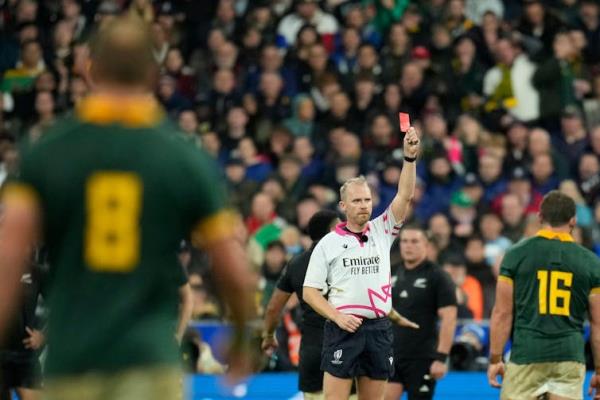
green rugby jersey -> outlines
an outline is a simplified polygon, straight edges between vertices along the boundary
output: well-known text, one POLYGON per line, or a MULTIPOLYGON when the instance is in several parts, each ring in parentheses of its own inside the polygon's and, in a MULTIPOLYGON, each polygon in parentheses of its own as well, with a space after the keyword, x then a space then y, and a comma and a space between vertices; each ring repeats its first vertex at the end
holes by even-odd
POLYGON ((592 294, 600 293, 600 262, 595 254, 575 243, 569 234, 559 234, 546 230, 540 230, 536 236, 522 241, 507 252, 501 266, 499 279, 512 282, 514 289, 514 316, 512 339, 511 362, 518 364, 569 361, 584 362, 584 349, 583 326, 588 310, 588 297, 592 294))
POLYGON ((92 370, 105 371, 152 364, 175 364, 179 361, 174 335, 173 321, 176 317, 181 272, 176 255, 179 242, 193 231, 205 244, 233 233, 232 214, 225 209, 224 194, 216 166, 207 155, 179 139, 163 122, 161 109, 153 99, 119 102, 99 96, 91 96, 84 100, 73 118, 62 121, 24 153, 20 179, 6 188, 3 198, 29 199, 41 208, 44 244, 48 247, 51 269, 50 281, 47 373, 52 376, 78 373, 92 370))

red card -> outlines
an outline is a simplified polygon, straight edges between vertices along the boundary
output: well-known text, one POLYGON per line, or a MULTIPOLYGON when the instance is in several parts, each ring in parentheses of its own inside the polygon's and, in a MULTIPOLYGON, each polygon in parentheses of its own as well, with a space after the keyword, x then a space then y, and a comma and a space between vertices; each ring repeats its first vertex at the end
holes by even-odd
POLYGON ((400 131, 403 132, 407 132, 410 127, 410 118, 408 113, 399 112, 399 117, 400 131))

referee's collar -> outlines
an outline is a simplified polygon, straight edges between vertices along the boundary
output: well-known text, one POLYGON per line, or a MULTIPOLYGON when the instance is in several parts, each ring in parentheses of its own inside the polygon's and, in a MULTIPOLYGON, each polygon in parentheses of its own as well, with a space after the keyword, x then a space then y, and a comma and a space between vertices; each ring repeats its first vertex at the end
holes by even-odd
POLYGON ((349 235, 357 236, 362 235, 366 235, 370 230, 369 222, 367 222, 367 224, 365 228, 360 233, 351 231, 347 228, 347 222, 342 222, 338 224, 337 224, 335 228, 335 232, 340 235, 342 236, 349 235))
POLYGON ((574 240, 572 236, 568 233, 556 232, 546 229, 542 229, 537 232, 536 236, 551 240, 555 240, 557 239, 561 241, 562 242, 574 242, 574 240))

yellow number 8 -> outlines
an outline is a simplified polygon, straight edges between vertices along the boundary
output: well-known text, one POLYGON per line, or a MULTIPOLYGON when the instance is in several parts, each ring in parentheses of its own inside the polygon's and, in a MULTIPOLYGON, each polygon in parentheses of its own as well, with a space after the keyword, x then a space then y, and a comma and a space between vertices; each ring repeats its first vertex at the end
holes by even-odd
POLYGON ((123 273, 132 271, 139 262, 140 252, 140 239, 139 222, 143 185, 137 174, 122 172, 100 172, 89 177, 86 186, 86 198, 87 216, 85 238, 85 261, 92 270, 99 272, 112 272, 123 273))

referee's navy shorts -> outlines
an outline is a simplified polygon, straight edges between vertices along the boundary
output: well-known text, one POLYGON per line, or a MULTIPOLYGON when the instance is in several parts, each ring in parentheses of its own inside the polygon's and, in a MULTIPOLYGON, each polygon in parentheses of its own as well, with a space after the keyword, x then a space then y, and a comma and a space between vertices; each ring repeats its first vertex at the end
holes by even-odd
POLYGON ((325 322, 323 346, 321 361, 321 370, 325 371, 338 378, 348 379, 361 376, 365 376, 375 380, 387 380, 394 374, 393 351, 393 335, 391 327, 391 323, 387 317, 375 319, 364 319, 358 330, 354 333, 343 330, 334 323, 329 321, 325 322))

